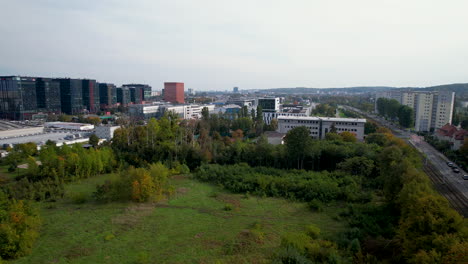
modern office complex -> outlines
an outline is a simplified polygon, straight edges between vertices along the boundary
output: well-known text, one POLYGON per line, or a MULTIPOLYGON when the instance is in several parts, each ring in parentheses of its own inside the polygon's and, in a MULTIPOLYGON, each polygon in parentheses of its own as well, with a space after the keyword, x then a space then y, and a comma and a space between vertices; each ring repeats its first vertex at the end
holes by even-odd
POLYGON ((36 84, 34 77, 6 76, 0 77, 0 118, 18 120, 30 119, 33 114, 37 113, 36 84))
POLYGON ((100 105, 101 109, 105 109, 109 108, 113 106, 117 103, 117 98, 116 87, 114 84, 106 83, 99 83, 99 85, 100 105))
POLYGON ((278 116, 278 128, 277 132, 286 133, 292 129, 296 127, 305 126, 310 132, 310 136, 319 139, 324 139, 326 134, 332 130, 332 126, 334 126, 337 133, 340 133, 346 131, 350 132, 354 134, 358 140, 364 140, 364 127, 367 119, 341 118, 315 117, 291 116, 278 116))
POLYGON ((295 105, 291 104, 292 105, 281 104, 281 98, 277 97, 272 98, 262 98, 258 99, 258 104, 262 109, 264 122, 269 125, 273 119, 277 119, 280 117, 306 117, 310 116, 312 108, 299 105, 295 105))
POLYGON ((84 79, 83 81, 82 79, 82 97, 84 107, 91 113, 96 113, 100 108, 100 99, 99 88, 95 80, 84 79))
POLYGON ((36 93, 37 107, 39 112, 52 113, 58 114, 61 113, 60 83, 50 78, 36 78, 36 93))
POLYGON ((62 78, 58 78, 53 80, 59 82, 60 88, 61 108, 61 112, 66 114, 70 114, 70 115, 82 113, 84 109, 83 101, 82 88, 82 80, 78 79, 62 78))
POLYGON ((164 85, 164 101, 172 103, 176 103, 183 104, 184 102, 184 83, 174 82, 165 82, 164 85))
POLYGON ((118 103, 123 106, 126 106, 131 103, 130 93, 130 89, 126 87, 119 87, 117 88, 116 89, 117 99, 117 103, 118 103))
POLYGON ((0 119, 21 120, 27 120, 39 118, 46 119, 48 114, 66 114, 73 115, 78 114, 95 113, 102 109, 107 109, 115 106, 117 102, 125 106, 132 103, 141 103, 148 99, 151 95, 151 86, 144 84, 127 84, 118 89, 113 84, 103 83, 97 83, 96 80, 86 79, 58 78, 28 77, 22 76, 0 76, 0 119))
POLYGON ((258 106, 260 106, 261 107, 263 112, 278 112, 280 109, 280 99, 279 97, 275 97, 273 98, 262 98, 258 99, 258 106))
POLYGON ((390 91, 377 94, 376 99, 383 98, 395 99, 401 104, 406 105, 414 109, 415 119, 415 131, 430 131, 438 129, 442 127, 446 124, 451 124, 454 105, 455 92, 447 91, 390 91))
POLYGON ((146 84, 125 84, 121 86, 124 88, 128 88, 129 89, 130 97, 130 102, 131 102, 135 104, 141 104, 151 96, 152 87, 146 84))

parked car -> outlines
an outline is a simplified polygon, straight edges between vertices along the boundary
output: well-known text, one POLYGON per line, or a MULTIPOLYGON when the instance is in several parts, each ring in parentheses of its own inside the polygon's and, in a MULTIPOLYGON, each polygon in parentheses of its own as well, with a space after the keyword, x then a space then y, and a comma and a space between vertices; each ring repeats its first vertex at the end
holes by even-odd
POLYGON ((453 167, 455 165, 451 162, 447 162, 447 164, 449 167, 453 167))
POLYGON ((461 171, 457 168, 455 166, 452 170, 454 171, 452 172, 458 173, 461 171))
POLYGON ((464 174, 466 175, 464 175, 461 177, 465 180, 468 180, 468 175, 464 174))

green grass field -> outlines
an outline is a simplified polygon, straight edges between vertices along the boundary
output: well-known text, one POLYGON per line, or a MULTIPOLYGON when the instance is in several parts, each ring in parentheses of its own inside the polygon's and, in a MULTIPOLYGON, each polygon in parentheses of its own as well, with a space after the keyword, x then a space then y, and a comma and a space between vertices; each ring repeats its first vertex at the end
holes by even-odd
POLYGON ((103 175, 68 185, 65 198, 55 203, 40 203, 43 224, 40 235, 31 254, 10 263, 203 263, 263 263, 278 249, 281 235, 290 231, 302 231, 307 224, 314 224, 320 227, 325 237, 331 237, 344 229, 343 223, 333 220, 339 211, 339 207, 326 207, 322 213, 312 213, 304 203, 295 203, 283 199, 265 198, 228 193, 219 187, 193 180, 187 177, 177 176, 171 180, 176 189, 176 194, 169 200, 154 204, 118 203, 101 204, 93 202, 90 197, 96 186, 115 175, 103 175), (228 250, 234 241, 240 241, 242 234, 256 224, 264 233, 264 240, 251 247, 239 247, 236 251, 228 250), (78 194, 83 199, 89 198, 85 203, 78 204, 75 198, 78 194), (224 210, 227 204, 232 210, 224 210))

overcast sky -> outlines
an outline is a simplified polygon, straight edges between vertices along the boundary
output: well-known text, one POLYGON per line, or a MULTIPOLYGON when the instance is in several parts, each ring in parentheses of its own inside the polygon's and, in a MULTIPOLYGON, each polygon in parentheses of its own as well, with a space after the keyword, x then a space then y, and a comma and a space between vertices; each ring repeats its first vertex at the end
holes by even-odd
POLYGON ((403 86, 426 86, 449 83, 468 82, 468 0, 201 0, 0 0, 0 75, 15 75, 90 78, 119 85, 123 83, 149 83, 155 91, 161 89, 165 81, 185 82, 185 87, 197 90, 231 90, 235 85, 242 89, 255 89, 279 87, 334 87, 370 85, 403 86))

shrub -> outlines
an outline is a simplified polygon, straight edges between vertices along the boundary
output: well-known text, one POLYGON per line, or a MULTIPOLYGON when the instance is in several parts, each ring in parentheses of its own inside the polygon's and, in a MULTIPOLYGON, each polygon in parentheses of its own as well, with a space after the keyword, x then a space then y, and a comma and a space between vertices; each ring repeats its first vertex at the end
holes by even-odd
POLYGON ((299 264, 312 264, 312 261, 309 260, 299 252, 296 248, 292 247, 287 247, 285 248, 281 248, 274 258, 275 259, 271 262, 274 264, 292 263, 299 264))
POLYGON ((323 210, 323 206, 322 202, 318 201, 320 200, 314 199, 308 203, 308 207, 313 211, 318 212, 322 212, 323 210))
POLYGON ((319 238, 320 234, 320 228, 319 228, 314 225, 308 225, 306 228, 306 234, 313 239, 315 239, 319 238))
POLYGON ((0 258, 7 259, 17 258, 25 255, 30 252, 35 241, 39 234, 40 221, 38 213, 35 208, 25 201, 8 201, 1 191, 0 193, 0 258))
POLYGON ((223 208, 223 210, 228 211, 234 210, 233 209, 233 205, 231 204, 225 204, 223 208))
POLYGON ((359 240, 355 238, 355 239, 352 240, 349 246, 349 250, 354 254, 355 254, 361 250, 361 248, 359 240))
POLYGON ((78 193, 72 193, 71 196, 72 202, 76 204, 83 204, 87 202, 89 197, 88 196, 86 193, 80 192, 78 193))
POLYGON ((304 254, 306 251, 306 249, 310 247, 312 239, 304 233, 287 233, 282 237, 281 242, 281 246, 284 248, 293 248, 297 249, 300 254, 304 254))
POLYGON ((127 170, 121 173, 119 178, 113 182, 108 181, 102 185, 97 186, 96 192, 93 193, 93 197, 99 201, 103 201, 105 202, 117 200, 122 200, 126 201, 131 200, 135 202, 140 202, 157 201, 173 194, 175 189, 169 185, 168 182, 169 169, 160 163, 156 163, 151 165, 149 169, 131 167, 127 170))

